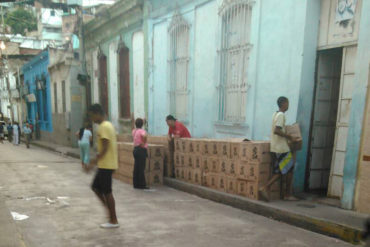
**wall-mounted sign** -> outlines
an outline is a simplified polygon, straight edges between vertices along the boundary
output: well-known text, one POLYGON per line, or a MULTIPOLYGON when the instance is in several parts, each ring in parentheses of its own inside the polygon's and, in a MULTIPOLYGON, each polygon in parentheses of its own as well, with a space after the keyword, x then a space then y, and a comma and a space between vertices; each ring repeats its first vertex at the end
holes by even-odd
POLYGON ((336 22, 340 22, 352 19, 354 18, 357 2, 357 0, 338 0, 337 4, 336 15, 336 22))
POLYGON ((29 94, 25 97, 27 97, 27 101, 30 102, 36 102, 36 98, 34 94, 29 94))

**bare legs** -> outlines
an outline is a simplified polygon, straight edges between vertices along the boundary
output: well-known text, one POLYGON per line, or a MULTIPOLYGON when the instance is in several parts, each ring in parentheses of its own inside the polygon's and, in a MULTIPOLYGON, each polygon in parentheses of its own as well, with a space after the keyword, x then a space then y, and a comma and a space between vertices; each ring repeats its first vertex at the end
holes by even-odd
POLYGON ((93 189, 93 190, 97 196, 109 213, 110 221, 109 223, 114 224, 118 224, 118 221, 116 216, 115 205, 115 201, 112 193, 111 193, 104 195, 93 189))

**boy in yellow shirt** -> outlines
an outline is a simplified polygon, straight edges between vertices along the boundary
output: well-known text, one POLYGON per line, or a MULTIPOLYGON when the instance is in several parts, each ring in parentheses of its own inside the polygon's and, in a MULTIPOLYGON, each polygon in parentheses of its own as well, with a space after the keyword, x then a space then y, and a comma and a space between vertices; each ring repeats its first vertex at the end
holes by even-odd
POLYGON ((91 162, 93 164, 97 164, 98 168, 92 185, 92 189, 104 205, 109 210, 110 221, 107 223, 99 225, 103 228, 115 228, 119 227, 115 209, 115 201, 112 192, 112 174, 118 167, 117 143, 115 130, 113 126, 110 122, 105 120, 103 108, 100 104, 94 104, 89 109, 89 113, 91 118, 94 123, 99 124, 97 135, 98 153, 96 159, 91 162))

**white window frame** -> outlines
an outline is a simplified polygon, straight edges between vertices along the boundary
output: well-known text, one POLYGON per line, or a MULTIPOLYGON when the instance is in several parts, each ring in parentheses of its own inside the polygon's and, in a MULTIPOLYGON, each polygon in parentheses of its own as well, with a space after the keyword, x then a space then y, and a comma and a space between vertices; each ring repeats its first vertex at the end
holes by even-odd
POLYGON ((189 80, 189 65, 190 59, 189 42, 190 26, 180 13, 176 12, 173 17, 168 29, 169 36, 169 50, 168 55, 169 77, 169 85, 170 113, 180 120, 186 122, 188 118, 188 98, 189 92, 188 88, 189 80))
POLYGON ((248 77, 247 73, 252 45, 250 42, 251 36, 251 21, 252 5, 255 1, 245 0, 224 0, 219 10, 220 26, 220 43, 218 52, 219 60, 219 71, 218 100, 219 108, 218 121, 222 122, 243 124, 246 123, 247 103, 247 93, 250 87, 248 83, 248 77))

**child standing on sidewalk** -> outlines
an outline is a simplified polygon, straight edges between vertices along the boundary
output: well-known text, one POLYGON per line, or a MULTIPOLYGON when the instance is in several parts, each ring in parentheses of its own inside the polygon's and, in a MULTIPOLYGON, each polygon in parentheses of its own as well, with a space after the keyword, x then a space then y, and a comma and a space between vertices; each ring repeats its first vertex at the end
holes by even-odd
POLYGON ((86 167, 89 165, 90 161, 90 146, 92 142, 92 131, 91 133, 92 128, 91 124, 86 124, 84 128, 81 128, 77 133, 76 131, 76 135, 79 139, 78 143, 80 150, 80 156, 82 168, 86 167))
POLYGON ((142 128, 144 123, 143 119, 139 118, 135 120, 135 129, 133 129, 132 133, 134 145, 134 149, 133 154, 135 162, 134 161, 133 183, 134 188, 139 189, 149 189, 146 185, 145 176, 145 168, 147 156, 147 146, 148 148, 147 139, 147 135, 146 131, 142 128))

